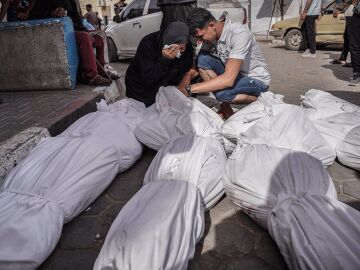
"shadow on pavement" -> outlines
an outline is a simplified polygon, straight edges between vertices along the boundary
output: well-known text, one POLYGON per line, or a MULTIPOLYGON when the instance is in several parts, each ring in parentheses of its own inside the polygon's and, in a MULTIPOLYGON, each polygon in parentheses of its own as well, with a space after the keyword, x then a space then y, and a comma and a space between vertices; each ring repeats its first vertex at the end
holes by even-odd
POLYGON ((346 91, 326 91, 333 95, 337 97, 345 100, 353 104, 360 106, 360 87, 354 87, 354 90, 358 90, 358 92, 346 91))
POLYGON ((256 269, 260 270, 265 269, 288 269, 275 243, 266 231, 261 228, 245 214, 238 209, 233 215, 224 219, 218 224, 209 224, 211 220, 208 212, 206 216, 206 226, 204 236, 200 243, 197 245, 194 258, 189 264, 188 270, 220 270, 243 269, 256 269))

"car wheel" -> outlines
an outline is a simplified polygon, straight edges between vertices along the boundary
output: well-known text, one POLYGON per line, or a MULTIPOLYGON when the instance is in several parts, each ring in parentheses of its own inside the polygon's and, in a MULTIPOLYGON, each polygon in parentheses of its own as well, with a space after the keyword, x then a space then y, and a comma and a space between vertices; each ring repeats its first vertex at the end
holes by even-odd
POLYGON ((285 43, 286 49, 294 51, 296 51, 299 49, 302 39, 302 35, 300 30, 296 29, 292 29, 286 34, 285 39, 285 43))
POLYGON ((107 39, 108 51, 109 61, 112 62, 117 62, 118 60, 117 50, 116 46, 114 42, 111 38, 108 37, 107 39))

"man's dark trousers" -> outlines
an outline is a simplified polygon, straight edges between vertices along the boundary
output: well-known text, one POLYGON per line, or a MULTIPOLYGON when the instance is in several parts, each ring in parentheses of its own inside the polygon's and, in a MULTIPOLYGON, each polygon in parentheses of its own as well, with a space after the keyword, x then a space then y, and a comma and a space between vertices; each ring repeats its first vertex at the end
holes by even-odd
POLYGON ((353 68, 353 72, 356 73, 360 73, 360 14, 354 13, 354 14, 351 19, 349 27, 350 27, 349 31, 350 41, 350 46, 351 60, 353 68))
POLYGON ((316 21, 318 17, 317 15, 307 15, 304 22, 305 26, 306 40, 306 48, 309 49, 312 54, 316 53, 316 21))

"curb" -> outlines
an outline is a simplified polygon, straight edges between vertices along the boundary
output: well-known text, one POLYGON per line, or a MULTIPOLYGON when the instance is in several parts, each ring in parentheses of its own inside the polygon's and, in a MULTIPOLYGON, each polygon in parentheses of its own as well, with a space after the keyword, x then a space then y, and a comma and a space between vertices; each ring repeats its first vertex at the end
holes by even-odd
POLYGON ((34 128, 29 128, 15 135, 9 139, 5 141, 0 144, 0 188, 1 188, 7 176, 10 172, 20 161, 24 159, 27 155, 36 145, 42 138, 45 138, 51 136, 46 128, 32 127, 34 128))
POLYGON ((41 139, 52 136, 56 136, 62 132, 73 123, 80 118, 88 113, 96 111, 96 103, 103 99, 104 97, 103 93, 97 93, 92 92, 82 97, 80 97, 66 107, 54 117, 42 124, 43 127, 32 127, 18 133, 9 139, 0 143, 0 191, 6 178, 13 168, 22 161, 41 139))

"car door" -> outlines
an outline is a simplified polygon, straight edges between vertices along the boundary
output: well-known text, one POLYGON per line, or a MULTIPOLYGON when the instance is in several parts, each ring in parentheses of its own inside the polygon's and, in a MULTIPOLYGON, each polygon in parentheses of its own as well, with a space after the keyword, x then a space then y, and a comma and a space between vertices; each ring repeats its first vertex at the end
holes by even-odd
POLYGON ((335 19, 333 16, 333 10, 331 6, 324 11, 324 15, 321 18, 317 23, 317 42, 332 43, 339 43, 343 42, 343 35, 345 28, 345 18, 344 13, 340 14, 335 19))
MULTIPOLYGON (((160 30, 161 20, 162 22, 162 15, 163 17, 161 10, 157 5, 157 0, 149 0, 146 7, 145 8, 146 15, 143 16, 142 21, 142 25, 144 32, 144 36, 146 35, 160 30)), ((137 46, 139 44, 136 44, 136 48, 137 46)))
POLYGON ((115 25, 113 24, 112 26, 116 42, 117 49, 119 53, 119 58, 126 58, 131 57, 135 54, 137 46, 139 42, 140 37, 144 36, 144 31, 142 19, 145 12, 146 3, 151 0, 134 0, 125 8, 121 14, 121 22, 115 25))

